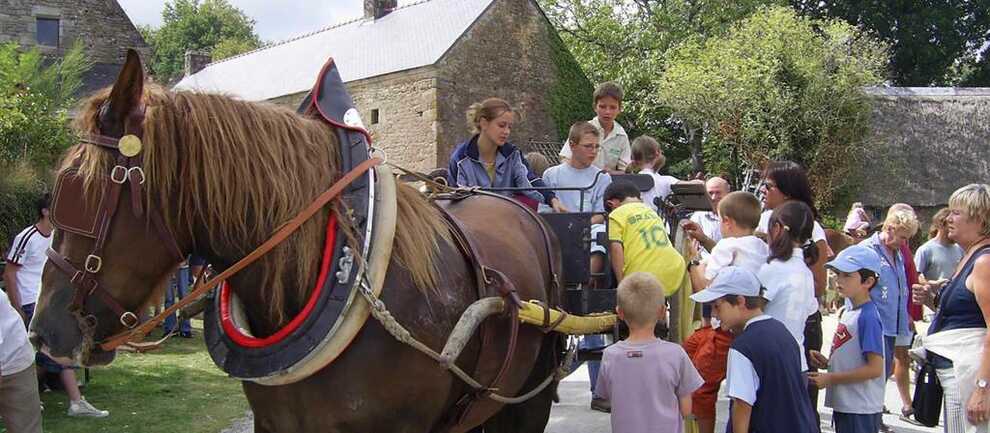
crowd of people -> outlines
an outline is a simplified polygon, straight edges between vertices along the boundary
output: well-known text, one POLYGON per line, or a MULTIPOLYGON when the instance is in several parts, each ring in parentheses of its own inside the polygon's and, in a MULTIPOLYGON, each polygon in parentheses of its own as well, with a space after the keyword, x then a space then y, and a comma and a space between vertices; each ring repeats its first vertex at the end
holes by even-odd
MULTIPOLYGON (((832 422, 837 433, 869 433, 890 430, 884 422, 886 382, 893 378, 902 405, 893 414, 910 422, 930 423, 931 399, 910 393, 912 361, 932 368, 939 381, 945 433, 986 431, 990 422, 990 352, 976 349, 987 345, 990 306, 990 186, 976 183, 959 188, 932 220, 927 242, 913 251, 910 244, 922 224, 910 205, 891 205, 877 228, 863 205, 855 203, 843 228, 852 245, 834 252, 821 223, 806 170, 792 161, 772 161, 764 172, 760 195, 732 190, 728 180, 712 176, 703 182, 713 210, 697 212, 679 223, 691 241, 685 256, 673 244, 660 207, 679 179, 660 174, 667 161, 657 140, 645 135, 632 140, 616 119, 622 111, 623 90, 614 83, 603 83, 594 91, 594 119, 573 123, 554 166, 540 153, 525 154, 508 140, 516 117, 510 103, 494 97, 473 105, 466 116, 473 135, 453 150, 445 178, 450 185, 489 188, 511 195, 539 212, 586 212, 591 214, 590 274, 611 274, 617 284, 617 313, 630 331, 625 339, 610 345, 602 335, 587 336, 580 341, 581 348, 602 350, 602 362, 588 362, 592 409, 610 412, 613 432, 644 432, 657 425, 672 433, 684 431, 684 419, 693 419, 700 433, 714 433, 719 416, 727 418, 729 432, 820 432, 818 390, 825 389, 824 405, 832 409, 832 422), (664 298, 684 289, 702 306, 699 325, 681 346, 656 338, 656 328, 668 318, 664 298), (829 349, 823 351, 822 302, 829 285, 844 299, 829 349), (632 173, 650 176, 654 186, 645 191, 621 176, 632 173), (933 314, 926 336, 918 337, 915 325, 927 307, 933 314), (722 386, 731 403, 726 414, 718 414, 717 400, 722 386)), ((5 293, 0 291, 0 416, 9 432, 41 432, 40 392, 49 386, 63 389, 69 398, 69 416, 106 417, 109 412, 95 408, 81 395, 74 371, 33 350, 26 333, 40 291, 42 271, 51 240, 48 197, 38 200, 38 221, 16 236, 5 257, 5 293)), ((165 306, 182 296, 205 263, 194 257, 180 267, 166 293, 165 306)), ((190 323, 169 318, 163 332, 191 338, 190 323)))
POLYGON ((878 227, 860 202, 852 207, 843 230, 850 241, 833 250, 822 226, 806 169, 791 161, 772 161, 764 171, 759 198, 750 192, 732 191, 728 180, 712 176, 703 183, 714 209, 695 213, 679 223, 692 242, 685 257, 672 244, 659 206, 679 179, 659 174, 666 161, 658 141, 645 135, 631 140, 616 118, 622 111, 622 88, 605 82, 594 91, 595 119, 574 123, 559 154, 560 164, 551 167, 541 153, 526 154, 507 141, 516 117, 509 103, 495 97, 472 106, 466 117, 475 134, 453 151, 446 178, 450 185, 501 189, 542 212, 592 212, 591 274, 596 275, 610 265, 617 284, 617 312, 630 330, 626 339, 607 346, 604 336, 586 336, 580 343, 583 349, 603 349, 602 363, 588 362, 593 409, 611 412, 613 432, 651 432, 651 426, 665 426, 661 431, 681 432, 684 419, 693 419, 701 433, 714 433, 717 415, 716 401, 723 383, 731 405, 726 417, 729 432, 821 432, 818 392, 825 389, 824 405, 832 409, 832 423, 838 433, 892 431, 882 420, 885 412, 912 423, 931 423, 930 417, 915 419, 918 410, 930 414, 932 398, 915 399, 910 392, 912 361, 934 368, 944 393, 944 432, 987 431, 990 408, 990 352, 973 349, 986 345, 990 298, 990 185, 967 184, 948 197, 948 207, 934 215, 927 241, 913 252, 910 244, 921 226, 915 210, 903 203, 887 208, 878 227), (680 346, 655 337, 655 328, 666 319, 665 297, 686 286, 702 309, 700 325, 680 346), (829 350, 823 350, 822 300, 828 289, 843 299, 829 350), (653 178, 653 188, 645 192, 616 175, 643 173, 653 178), (915 322, 923 319, 923 304, 935 313, 925 337, 916 336, 915 322), (893 378, 902 407, 885 408, 886 383, 893 378), (600 232, 607 232, 608 245, 598 244, 600 232))

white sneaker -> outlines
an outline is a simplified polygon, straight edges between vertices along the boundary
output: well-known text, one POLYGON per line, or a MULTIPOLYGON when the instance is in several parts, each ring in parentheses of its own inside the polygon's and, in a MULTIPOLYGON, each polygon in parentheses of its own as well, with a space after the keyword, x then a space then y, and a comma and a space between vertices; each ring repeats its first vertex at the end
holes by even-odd
POLYGON ((71 417, 91 417, 100 418, 109 416, 109 411, 97 409, 82 397, 79 401, 71 402, 67 414, 71 417))

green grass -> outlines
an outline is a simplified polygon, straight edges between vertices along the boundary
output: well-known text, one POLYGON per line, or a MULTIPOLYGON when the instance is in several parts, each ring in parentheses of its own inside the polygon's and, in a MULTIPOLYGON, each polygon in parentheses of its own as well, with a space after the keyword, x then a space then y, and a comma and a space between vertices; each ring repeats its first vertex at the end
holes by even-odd
MULTIPOLYGON (((211 360, 203 341, 200 321, 193 320, 194 338, 188 339, 174 337, 166 342, 160 350, 143 354, 119 352, 115 362, 108 367, 91 370, 91 381, 82 391, 86 398, 96 407, 110 411, 110 416, 102 419, 70 418, 66 415, 68 400, 63 391, 46 391, 41 397, 45 407, 43 414, 43 427, 45 432, 61 432, 84 433, 90 432, 139 433, 176 432, 191 433, 204 432, 215 433, 229 426, 233 420, 244 416, 248 406, 239 381, 227 377, 211 360)), ((155 330, 151 337, 160 337, 160 330, 155 330)))

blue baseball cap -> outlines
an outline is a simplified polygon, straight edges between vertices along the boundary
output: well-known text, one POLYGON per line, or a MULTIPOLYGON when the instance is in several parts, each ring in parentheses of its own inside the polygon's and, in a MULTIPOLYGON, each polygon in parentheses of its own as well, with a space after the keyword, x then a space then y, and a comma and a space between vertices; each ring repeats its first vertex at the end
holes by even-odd
POLYGON ((860 245, 853 245, 843 250, 831 261, 824 265, 838 271, 847 273, 856 272, 862 269, 867 269, 879 275, 881 267, 880 257, 872 248, 860 245))
POLYGON ((709 303, 727 295, 756 296, 760 296, 760 291, 761 285, 756 275, 751 271, 742 267, 728 266, 719 271, 711 282, 708 287, 690 296, 693 301, 700 303, 709 303))

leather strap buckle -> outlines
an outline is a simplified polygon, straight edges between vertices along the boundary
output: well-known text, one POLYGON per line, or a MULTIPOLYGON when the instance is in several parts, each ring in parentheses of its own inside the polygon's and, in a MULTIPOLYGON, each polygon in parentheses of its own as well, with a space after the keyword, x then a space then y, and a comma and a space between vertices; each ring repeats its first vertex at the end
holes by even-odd
POLYGON ((127 328, 132 329, 139 324, 139 320, 137 316, 133 313, 128 311, 121 315, 119 319, 121 324, 127 328))
POLYGON ((120 165, 115 165, 111 172, 110 177, 113 182, 121 185, 126 182, 128 178, 129 172, 128 168, 120 165))
POLYGON ((145 182, 146 178, 144 170, 139 166, 135 166, 127 169, 127 177, 130 178, 132 177, 132 173, 136 173, 140 175, 140 179, 137 183, 143 185, 145 182))
POLYGON ((87 256, 84 266, 84 269, 89 273, 94 274, 98 273, 102 267, 102 257, 91 254, 87 256))

